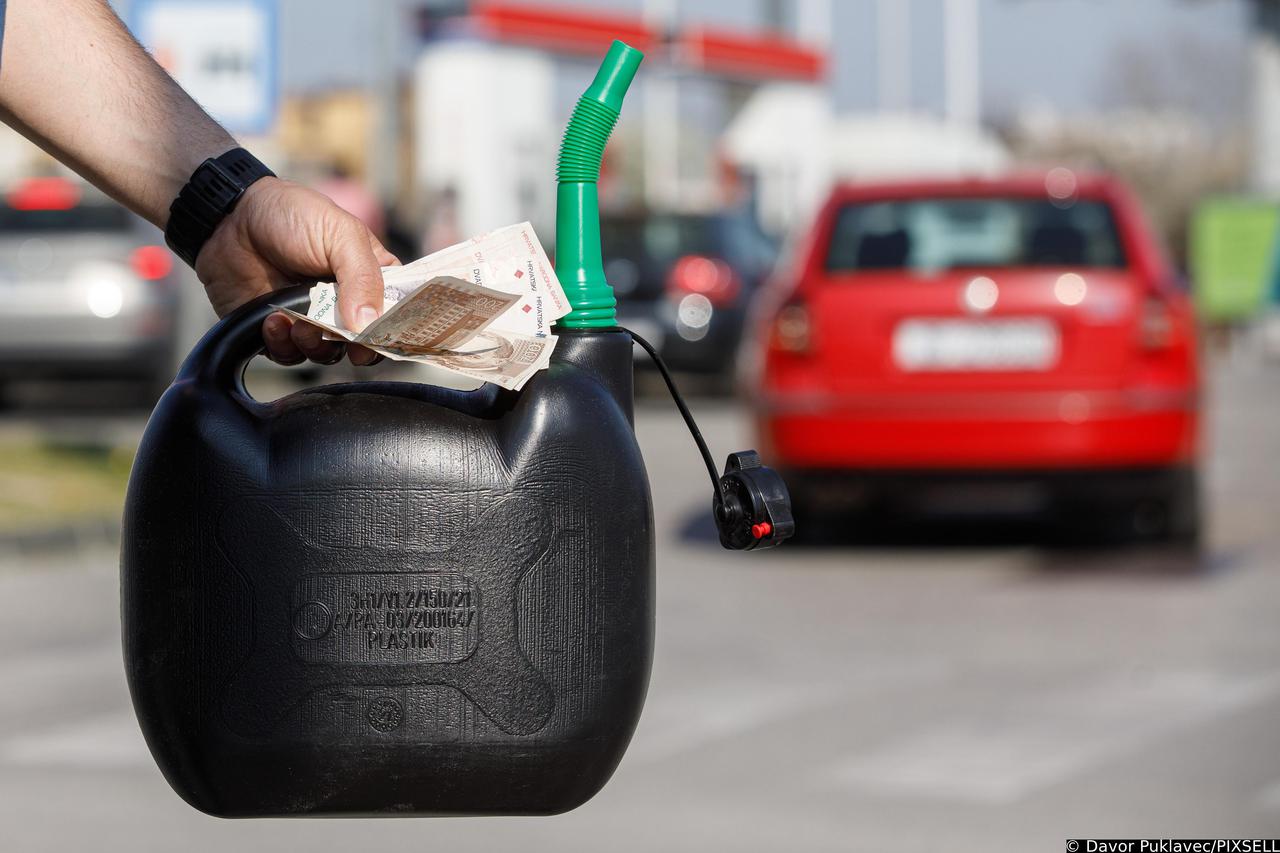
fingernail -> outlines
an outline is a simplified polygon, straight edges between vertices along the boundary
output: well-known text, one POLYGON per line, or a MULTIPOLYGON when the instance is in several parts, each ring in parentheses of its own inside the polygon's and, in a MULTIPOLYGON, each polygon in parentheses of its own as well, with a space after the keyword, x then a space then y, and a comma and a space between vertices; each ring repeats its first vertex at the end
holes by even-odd
POLYGON ((378 318, 379 315, 377 310, 371 306, 366 305, 359 308, 356 316, 357 326, 356 331, 361 331, 371 323, 378 318))

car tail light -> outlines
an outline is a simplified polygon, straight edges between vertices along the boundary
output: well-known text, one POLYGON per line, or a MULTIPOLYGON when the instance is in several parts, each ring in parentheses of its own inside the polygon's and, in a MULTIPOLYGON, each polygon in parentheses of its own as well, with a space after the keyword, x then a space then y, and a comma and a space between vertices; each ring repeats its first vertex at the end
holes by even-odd
POLYGON ((1144 301, 1139 319, 1139 344, 1143 349, 1152 351, 1169 349, 1176 343, 1177 331, 1177 321, 1171 305, 1164 299, 1157 296, 1149 296, 1144 301))
POLYGON ((689 255, 679 258, 671 268, 666 281, 667 294, 677 302, 689 294, 698 294, 706 297, 713 306, 723 306, 732 302, 737 296, 741 288, 740 280, 729 265, 725 261, 700 255, 689 255))
POLYGON ((168 249, 161 246, 149 245, 136 248, 130 253, 130 265, 134 272, 143 280, 152 281, 164 278, 173 270, 173 259, 168 249))
POLYGON ((81 192, 79 187, 65 178, 52 177, 26 179, 15 186, 6 196, 6 202, 12 209, 20 211, 60 211, 74 209, 81 201, 81 192))
POLYGON ((783 305, 774 317, 771 333, 771 344, 777 350, 794 353, 806 353, 811 351, 813 346, 813 333, 810 312, 805 303, 793 301, 783 305))

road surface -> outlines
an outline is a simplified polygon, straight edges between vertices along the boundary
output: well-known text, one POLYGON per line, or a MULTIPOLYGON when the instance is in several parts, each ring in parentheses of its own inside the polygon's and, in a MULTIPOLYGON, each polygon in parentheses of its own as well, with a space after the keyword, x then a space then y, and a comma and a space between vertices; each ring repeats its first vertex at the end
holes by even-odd
MULTIPOLYGON (((1212 514, 1209 556, 1194 572, 1156 552, 1071 553, 993 536, 945 544, 783 549, 770 554, 728 555, 707 539, 705 476, 674 410, 664 400, 645 403, 637 420, 656 496, 659 537, 659 636, 649 700, 635 741, 611 783, 589 805, 562 817, 534 819, 223 821, 200 815, 172 794, 149 758, 131 714, 120 663, 115 555, 106 551, 3 558, 0 567, 0 850, 218 853, 289 850, 593 851, 1058 851, 1069 837, 1280 836, 1280 401, 1274 372, 1243 364, 1217 370, 1212 397, 1208 481, 1212 514)), ((698 405, 718 455, 749 444, 740 413, 727 403, 698 405)))

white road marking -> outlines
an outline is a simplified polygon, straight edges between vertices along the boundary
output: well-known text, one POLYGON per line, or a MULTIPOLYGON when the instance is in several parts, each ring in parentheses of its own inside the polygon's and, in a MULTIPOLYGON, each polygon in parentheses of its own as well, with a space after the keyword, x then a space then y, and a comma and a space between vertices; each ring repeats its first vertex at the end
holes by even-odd
POLYGON ((833 769, 822 782, 876 794, 937 798, 992 804, 1009 804, 1184 728, 1258 704, 1280 693, 1280 675, 1246 678, 1198 672, 1186 672, 1056 691, 1048 702, 1043 696, 1031 702, 1012 702, 978 719, 958 719, 852 758, 833 769))
POLYGON ((83 768, 114 768, 151 766, 152 760, 133 713, 126 710, 79 720, 73 723, 13 737, 0 743, 0 764, 34 766, 57 766, 83 768))

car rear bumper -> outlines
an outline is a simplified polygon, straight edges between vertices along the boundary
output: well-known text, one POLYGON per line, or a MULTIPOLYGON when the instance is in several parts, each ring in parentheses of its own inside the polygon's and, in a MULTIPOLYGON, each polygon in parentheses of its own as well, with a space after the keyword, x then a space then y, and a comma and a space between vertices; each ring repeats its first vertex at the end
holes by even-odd
POLYGON ((1184 389, 1133 388, 1127 390, 988 394, 833 397, 829 395, 762 396, 755 402, 760 443, 781 466, 801 469, 1064 469, 1098 467, 1166 466, 1192 462, 1196 456, 1198 437, 1198 405, 1196 392, 1184 389))
POLYGON ((127 345, 116 345, 109 347, 79 347, 70 351, 40 350, 16 351, 0 348, 0 381, 26 380, 68 380, 91 379, 152 380, 172 374, 174 358, 171 345, 166 341, 141 341, 127 345))
POLYGON ((116 316, 104 319, 63 305, 57 313, 29 311, 25 315, 0 316, 0 379, 93 378, 151 378, 172 369, 176 307, 168 302, 126 304, 116 316))
POLYGON ((1085 517, 1150 503, 1165 504, 1180 497, 1196 494, 1196 471, 1191 465, 1161 467, 1107 468, 1065 470, 1037 469, 1016 470, 978 469, 922 471, 911 469, 850 470, 818 469, 790 469, 782 472, 795 501, 810 512, 829 513, 868 511, 960 517, 967 516, 1049 514, 1064 518, 1085 517))

